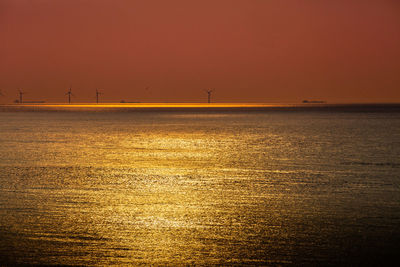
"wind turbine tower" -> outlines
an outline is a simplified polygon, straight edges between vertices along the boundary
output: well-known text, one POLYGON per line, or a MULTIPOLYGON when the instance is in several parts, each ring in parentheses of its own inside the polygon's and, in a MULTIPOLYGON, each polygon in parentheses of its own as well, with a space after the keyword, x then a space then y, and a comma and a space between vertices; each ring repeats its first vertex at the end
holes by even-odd
POLYGON ((70 86, 69 91, 64 95, 68 95, 68 103, 71 103, 71 96, 75 96, 74 95, 72 92, 72 90, 70 86))
POLYGON ((208 97, 208 103, 211 103, 211 93, 215 90, 206 90, 208 97))
POLYGON ((103 94, 102 93, 98 91, 100 90, 96 89, 96 103, 99 103, 99 95, 103 94))
POLYGON ((19 91, 19 103, 21 103, 22 105, 23 101, 23 95, 26 93, 20 90, 19 91))

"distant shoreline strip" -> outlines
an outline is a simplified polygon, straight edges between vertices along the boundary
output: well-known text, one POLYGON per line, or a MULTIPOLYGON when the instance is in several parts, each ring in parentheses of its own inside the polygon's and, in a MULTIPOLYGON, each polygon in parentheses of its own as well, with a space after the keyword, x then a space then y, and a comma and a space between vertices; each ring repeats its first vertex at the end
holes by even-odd
POLYGON ((88 111, 209 111, 213 112, 222 111, 304 111, 349 112, 400 112, 400 103, 396 104, 391 103, 385 104, 328 104, 324 103, 290 104, 260 103, 178 103, 104 103, 100 104, 86 103, 67 104, 61 103, 31 104, 0 104, 0 111, 88 111))

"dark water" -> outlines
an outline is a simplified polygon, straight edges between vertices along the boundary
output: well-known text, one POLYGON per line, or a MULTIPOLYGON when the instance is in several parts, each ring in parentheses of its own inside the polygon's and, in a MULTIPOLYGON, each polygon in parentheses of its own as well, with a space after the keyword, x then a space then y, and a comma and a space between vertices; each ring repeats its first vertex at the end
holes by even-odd
POLYGON ((131 111, 127 109, 62 112, 14 108, 0 108, 0 265, 29 264, 112 265, 130 264, 177 265, 197 264, 201 265, 234 264, 273 265, 380 265, 396 259, 400 241, 400 113, 398 108, 364 108, 328 109, 205 110, 131 111))

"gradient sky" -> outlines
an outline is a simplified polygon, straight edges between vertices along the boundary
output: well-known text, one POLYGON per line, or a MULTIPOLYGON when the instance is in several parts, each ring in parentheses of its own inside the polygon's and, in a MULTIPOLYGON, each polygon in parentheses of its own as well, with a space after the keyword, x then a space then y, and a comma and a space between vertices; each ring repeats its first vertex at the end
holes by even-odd
POLYGON ((299 102, 305 99, 320 99, 332 102, 400 102, 400 1, 396 0, 217 0, 32 0, 0 0, 0 88, 5 96, 0 98, 0 102, 10 102, 17 98, 17 88, 24 88, 26 100, 45 100, 49 102, 67 101, 65 93, 71 84, 75 102, 95 101, 95 87, 100 88, 104 93, 101 97, 104 101, 181 102, 202 102, 208 99, 204 89, 215 88, 213 99, 220 102, 299 102))

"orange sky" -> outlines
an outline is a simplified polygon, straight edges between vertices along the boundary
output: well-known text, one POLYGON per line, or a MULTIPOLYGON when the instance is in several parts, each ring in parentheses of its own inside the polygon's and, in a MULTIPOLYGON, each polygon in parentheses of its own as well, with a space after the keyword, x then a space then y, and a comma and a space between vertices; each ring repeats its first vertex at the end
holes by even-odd
POLYGON ((95 87, 100 88, 104 93, 100 99, 109 102, 129 101, 156 102, 200 102, 208 100, 204 88, 215 88, 213 100, 221 102, 298 102, 304 99, 321 99, 330 102, 400 102, 400 0, 292 0, 167 0, 0 0, 0 88, 5 96, 0 98, 0 103, 17 100, 17 89, 21 88, 28 93, 23 98, 27 100, 66 101, 65 93, 70 84, 75 95, 74 102, 95 101, 95 87))

